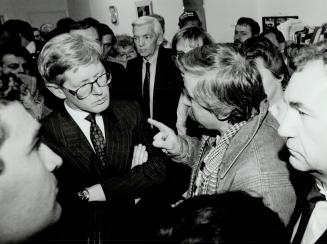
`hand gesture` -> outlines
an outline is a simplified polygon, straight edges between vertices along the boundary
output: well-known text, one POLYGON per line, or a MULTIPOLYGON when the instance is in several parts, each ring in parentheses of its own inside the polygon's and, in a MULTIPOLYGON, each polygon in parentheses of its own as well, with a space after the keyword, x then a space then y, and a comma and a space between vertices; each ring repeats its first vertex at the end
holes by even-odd
POLYGON ((148 154, 144 145, 140 144, 139 144, 135 146, 134 145, 134 150, 133 155, 132 164, 131 168, 136 167, 134 166, 140 165, 146 162, 147 162, 148 158, 148 154))
POLYGON ((153 146, 158 147, 156 148, 161 148, 164 153, 167 153, 172 155, 176 155, 179 153, 180 147, 180 141, 178 137, 173 130, 164 124, 155 120, 151 119, 148 119, 148 123, 157 128, 159 131, 153 138, 153 146))

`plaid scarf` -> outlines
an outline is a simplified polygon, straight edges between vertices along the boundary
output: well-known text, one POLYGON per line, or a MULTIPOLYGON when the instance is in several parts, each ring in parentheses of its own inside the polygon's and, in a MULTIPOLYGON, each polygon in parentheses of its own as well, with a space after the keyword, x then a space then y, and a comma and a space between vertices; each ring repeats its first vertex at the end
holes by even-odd
MULTIPOLYGON (((228 148, 230 141, 246 122, 245 121, 228 126, 228 128, 222 136, 217 136, 214 144, 206 156, 201 161, 201 154, 199 159, 195 166, 192 175, 190 189, 189 187, 188 197, 192 197, 196 195, 211 194, 217 193, 218 181, 218 175, 219 167, 221 163, 226 150, 228 148)), ((203 144, 202 143, 201 153, 207 151, 205 147, 211 138, 207 136, 203 144)))

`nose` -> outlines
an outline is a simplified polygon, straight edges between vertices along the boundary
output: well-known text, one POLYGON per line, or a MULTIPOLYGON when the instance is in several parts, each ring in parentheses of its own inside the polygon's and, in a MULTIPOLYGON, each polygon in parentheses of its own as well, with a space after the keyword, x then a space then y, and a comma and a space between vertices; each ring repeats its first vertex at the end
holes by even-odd
POLYGON ((93 86, 92 94, 99 95, 101 95, 103 92, 103 87, 101 87, 96 83, 94 83, 93 86))
POLYGON ((144 46, 144 42, 145 44, 144 39, 145 38, 139 38, 138 43, 139 46, 144 46))
POLYGON ((51 172, 58 168, 62 165, 62 158, 51 150, 49 147, 44 144, 41 144, 39 150, 41 157, 42 160, 46 168, 51 172))
POLYGON ((279 120, 280 125, 278 130, 278 134, 283 137, 293 137, 294 135, 294 133, 295 127, 293 123, 294 119, 290 111, 283 111, 279 117, 278 122, 279 120))
POLYGON ((18 73, 25 73, 25 70, 23 66, 21 65, 20 64, 17 70, 18 73))

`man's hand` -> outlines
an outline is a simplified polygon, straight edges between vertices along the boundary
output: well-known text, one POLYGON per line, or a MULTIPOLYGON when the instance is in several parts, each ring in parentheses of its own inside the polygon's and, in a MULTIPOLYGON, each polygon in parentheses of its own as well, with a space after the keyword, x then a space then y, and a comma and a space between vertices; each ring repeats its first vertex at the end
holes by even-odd
POLYGON ((148 154, 144 145, 140 144, 139 144, 135 146, 134 145, 134 149, 132 163, 132 167, 130 168, 136 167, 134 166, 140 165, 146 162, 147 162, 148 158, 148 154))
POLYGON ((158 147, 156 148, 161 148, 163 152, 172 155, 178 155, 180 151, 181 145, 179 138, 171 128, 162 123, 152 119, 148 119, 148 123, 152 125, 158 129, 159 131, 153 138, 153 146, 158 147))

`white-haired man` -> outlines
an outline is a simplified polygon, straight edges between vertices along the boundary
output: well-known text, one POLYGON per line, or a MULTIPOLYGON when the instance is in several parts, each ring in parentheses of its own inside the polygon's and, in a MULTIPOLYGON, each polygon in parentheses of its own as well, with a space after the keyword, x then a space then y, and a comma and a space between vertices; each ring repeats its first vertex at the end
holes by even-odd
POLYGON ((171 49, 166 49, 161 46, 163 39, 163 31, 159 22, 156 18, 148 16, 143 16, 132 22, 134 41, 139 56, 127 62, 128 87, 129 91, 128 93, 139 101, 144 111, 146 117, 150 117, 164 122, 174 128, 176 121, 176 112, 182 85, 182 80, 180 74, 175 65, 172 56, 173 54, 171 49))

